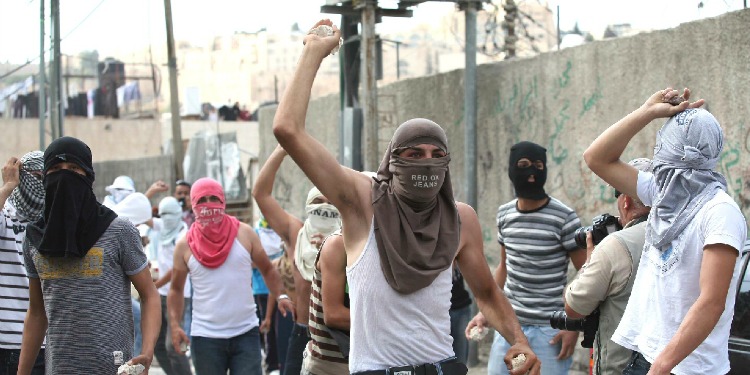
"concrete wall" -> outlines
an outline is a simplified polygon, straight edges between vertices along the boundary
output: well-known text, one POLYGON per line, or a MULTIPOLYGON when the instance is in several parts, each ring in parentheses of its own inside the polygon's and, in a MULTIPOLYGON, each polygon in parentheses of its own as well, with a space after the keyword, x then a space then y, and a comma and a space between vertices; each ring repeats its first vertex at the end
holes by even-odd
MULTIPOLYGON (((160 125, 157 120, 149 119, 137 120, 66 118, 64 125, 64 134, 78 138, 88 144, 91 149, 94 162, 112 160, 130 159, 160 155, 162 141, 160 125)), ((29 151, 39 149, 39 119, 0 119, 0 160, 4 163, 12 156, 20 156, 29 151)), ((46 145, 51 142, 50 134, 45 134, 46 145)))
MULTIPOLYGON (((750 161, 747 156, 750 146, 750 100, 744 91, 750 84, 750 34, 747 29, 750 19, 750 10, 743 10, 710 19, 684 24, 674 29, 641 34, 632 37, 597 42, 532 58, 478 66, 478 213, 482 224, 486 251, 491 264, 496 264, 498 257, 494 219, 497 207, 513 198, 513 188, 507 176, 508 153, 511 145, 522 140, 534 141, 547 147, 549 172, 546 188, 549 193, 577 210, 584 223, 590 224, 592 217, 603 212, 616 213, 613 190, 587 169, 581 156, 586 147, 606 128, 639 106, 653 93, 668 86, 692 88, 694 98, 705 98, 709 110, 718 118, 725 131, 724 151, 717 169, 727 177, 730 192, 746 214, 750 213, 750 198, 746 185, 750 183, 750 161)), ((463 200, 465 186, 464 175, 463 70, 444 74, 402 81, 379 89, 380 147, 384 151, 395 128, 405 120, 416 117, 427 117, 442 125, 448 134, 452 156, 451 175, 457 199, 463 200)), ((307 120, 308 130, 333 152, 337 153, 339 100, 337 94, 310 102, 307 120)), ((291 161, 285 161, 278 176, 275 194, 287 210, 300 216, 309 182, 291 161)), ((633 139, 623 159, 653 155, 654 136, 664 121, 655 121, 633 139)), ((274 107, 260 111, 260 163, 264 162, 276 143, 271 132, 274 107)))
MULTIPOLYGON (((161 155, 159 156, 146 157, 138 159, 103 161, 94 163, 94 168, 96 175, 96 180, 94 184, 94 191, 99 202, 108 194, 105 190, 105 186, 111 185, 115 178, 121 175, 126 175, 132 178, 135 183, 136 191, 145 193, 152 183, 158 180, 164 180, 173 190, 176 179, 174 177, 175 173, 172 163, 172 155, 161 155)), ((155 195, 152 199, 152 205, 157 206, 160 200, 170 194, 172 190, 168 192, 155 195)))

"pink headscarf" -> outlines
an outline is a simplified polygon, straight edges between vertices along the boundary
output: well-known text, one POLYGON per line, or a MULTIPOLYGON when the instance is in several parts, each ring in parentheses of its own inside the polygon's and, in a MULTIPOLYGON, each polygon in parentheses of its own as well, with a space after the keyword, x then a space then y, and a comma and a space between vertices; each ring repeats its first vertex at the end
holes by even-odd
POLYGON ((208 178, 201 178, 192 185, 191 192, 191 201, 196 220, 187 233, 187 240, 194 256, 204 267, 215 268, 221 266, 228 256, 238 232, 239 222, 235 217, 226 215, 225 210, 226 205, 224 192, 220 184, 215 180, 208 178), (222 202, 209 202, 197 203, 201 197, 217 196, 222 202))

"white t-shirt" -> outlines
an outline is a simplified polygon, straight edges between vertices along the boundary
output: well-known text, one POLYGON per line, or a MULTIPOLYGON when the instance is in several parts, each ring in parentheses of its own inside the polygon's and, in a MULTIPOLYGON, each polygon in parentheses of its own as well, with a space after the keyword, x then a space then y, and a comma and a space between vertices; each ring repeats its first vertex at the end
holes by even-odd
MULTIPOLYGON (((739 255, 746 238, 746 222, 736 203, 724 191, 720 191, 703 206, 681 234, 671 243, 670 247, 662 253, 647 242, 644 248, 634 286, 623 317, 611 340, 624 347, 640 352, 651 364, 674 336, 689 310, 700 295, 700 272, 704 245, 725 244, 739 250, 724 310, 717 324, 705 340, 689 355, 672 370, 675 375, 724 374, 730 370, 728 355, 728 340, 733 314, 737 282, 741 265, 739 255)), ((658 191, 654 175, 639 171, 637 187, 638 196, 644 204, 650 205, 657 195, 658 191)))
MULTIPOLYGON (((158 235, 154 236, 155 241, 150 244, 157 249, 157 255, 160 277, 168 272, 173 268, 174 260, 174 252, 176 241, 186 234, 186 230, 183 230, 177 237, 174 242, 167 244, 161 244, 158 235)), ((183 294, 185 298, 191 298, 191 288, 190 277, 187 277, 185 282, 183 294)), ((158 289, 159 294, 163 296, 167 296, 172 282, 168 282, 158 289)), ((161 229, 162 225, 155 225, 153 230, 161 229)))

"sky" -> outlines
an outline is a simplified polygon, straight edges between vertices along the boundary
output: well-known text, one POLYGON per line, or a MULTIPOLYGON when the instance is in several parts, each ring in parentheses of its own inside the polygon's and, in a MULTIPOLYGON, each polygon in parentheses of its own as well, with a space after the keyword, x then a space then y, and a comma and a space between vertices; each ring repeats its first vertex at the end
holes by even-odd
MULTIPOLYGON (((166 32, 163 0, 61 0, 61 53, 74 55, 85 50, 98 50, 101 58, 125 51, 143 50, 150 45, 165 45, 166 32)), ((340 16, 320 13, 320 6, 331 0, 212 0, 208 1, 188 0, 171 0, 175 40, 187 40, 195 44, 207 44, 214 36, 231 34, 237 31, 252 32, 265 28, 272 30, 288 30, 295 21, 305 30, 321 18, 330 18, 336 22, 340 16)), ((629 23, 636 28, 661 29, 673 27, 682 23, 718 15, 743 8, 743 0, 515 0, 518 4, 525 1, 546 3, 554 14, 560 5, 560 25, 562 30, 571 29, 577 22, 582 30, 600 33, 608 24, 629 23)), ((44 1, 49 15, 50 0, 3 0, 0 4, 0 62, 23 63, 39 56, 40 2, 44 1)), ((455 4, 450 2, 432 1, 414 7, 414 18, 386 18, 376 27, 379 34, 407 30, 417 24, 433 22, 441 16, 455 11, 455 4)), ((381 7, 394 7, 398 0, 380 0, 381 7)), ((45 22, 48 31, 50 23, 48 16, 45 22)), ((49 49, 49 33, 46 42, 49 49)))

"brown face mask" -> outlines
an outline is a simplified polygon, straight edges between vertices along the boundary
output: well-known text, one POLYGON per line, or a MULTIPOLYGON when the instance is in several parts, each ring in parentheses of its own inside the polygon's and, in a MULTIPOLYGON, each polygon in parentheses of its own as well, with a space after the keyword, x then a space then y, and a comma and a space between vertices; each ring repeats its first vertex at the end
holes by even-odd
POLYGON ((446 173, 450 159, 449 155, 439 158, 422 159, 416 160, 400 158, 394 155, 390 161, 389 170, 393 175, 393 180, 391 184, 394 193, 411 206, 416 209, 423 209, 428 208, 434 204, 437 196, 445 180, 446 173))
POLYGON ((407 159, 399 157, 399 149, 425 144, 436 146, 443 152, 448 153, 447 138, 444 130, 431 120, 417 118, 405 122, 396 130, 383 158, 372 186, 373 228, 383 276, 391 287, 399 293, 408 294, 429 286, 444 271, 449 269, 457 253, 460 239, 460 221, 454 197, 448 165, 450 156, 426 159, 407 159))

